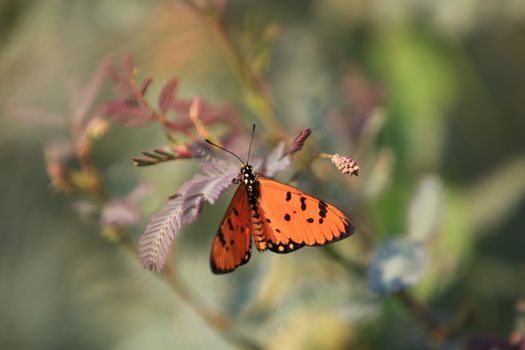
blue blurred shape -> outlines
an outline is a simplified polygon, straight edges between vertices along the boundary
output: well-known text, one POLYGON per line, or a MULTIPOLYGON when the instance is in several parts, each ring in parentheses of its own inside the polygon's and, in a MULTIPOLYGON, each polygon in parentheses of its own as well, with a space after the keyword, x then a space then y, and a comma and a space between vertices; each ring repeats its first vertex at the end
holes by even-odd
POLYGON ((422 279, 426 271, 428 262, 428 258, 426 250, 422 243, 405 239, 398 238, 389 240, 380 245, 375 252, 371 263, 368 270, 368 285, 371 290, 377 293, 384 294, 392 293, 414 285, 422 279))

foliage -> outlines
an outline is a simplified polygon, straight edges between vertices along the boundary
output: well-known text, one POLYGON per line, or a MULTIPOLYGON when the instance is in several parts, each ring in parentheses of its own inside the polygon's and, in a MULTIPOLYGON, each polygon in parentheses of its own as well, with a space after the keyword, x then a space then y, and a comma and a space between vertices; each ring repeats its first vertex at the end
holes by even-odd
MULTIPOLYGON (((316 42, 316 51, 311 44, 317 34, 269 21, 259 7, 272 6, 259 4, 252 10, 228 1, 185 1, 159 5, 158 22, 172 23, 165 13, 183 13, 170 32, 185 38, 170 57, 189 57, 208 74, 206 61, 221 78, 218 90, 214 77, 182 69, 174 78, 165 61, 149 67, 141 50, 131 47, 134 56, 103 58, 84 88, 72 87, 68 117, 19 104, 10 106, 10 114, 30 125, 53 131, 43 150, 51 189, 71 197, 72 208, 87 228, 97 225, 104 238, 125 249, 133 259, 127 265, 153 271, 134 272, 148 291, 167 288, 177 296, 177 303, 161 298, 151 322, 127 340, 132 344, 150 331, 156 338, 162 328, 178 347, 209 346, 219 337, 223 348, 348 348, 525 349, 523 309, 522 256, 506 245, 498 253, 511 256, 514 262, 499 266, 483 244, 487 240, 497 247, 497 239, 490 234, 517 211, 525 193, 524 156, 519 151, 504 160, 478 153, 480 173, 456 180, 457 173, 471 171, 462 164, 463 138, 447 148, 458 130, 446 113, 462 101, 458 96, 461 84, 473 84, 483 96, 471 65, 463 83, 452 67, 469 65, 465 52, 430 31, 409 27, 385 31, 375 18, 353 18, 361 29, 340 27, 344 11, 335 11, 328 25, 322 17, 339 4, 318 4, 319 26, 337 31, 333 45, 330 40, 316 42), (240 163, 230 155, 210 146, 205 139, 236 152, 244 160, 253 123, 257 124, 250 160, 257 172, 296 185, 337 204, 355 221, 357 234, 330 247, 304 249, 288 256, 266 254, 229 276, 213 279, 206 268, 213 227, 219 223, 229 188, 238 181, 240 163), (181 304, 174 336, 165 305, 181 304), (112 174, 117 164, 136 165, 123 176, 112 174), (330 55, 344 55, 345 61, 334 69, 327 62, 330 55), (183 29, 202 32, 207 39, 188 37, 183 29), (506 306, 505 312, 486 304, 494 298, 506 306), (336 46, 345 41, 344 30, 353 32, 349 47, 336 46), (143 77, 138 65, 164 78, 143 77), (190 332, 200 322, 208 328, 190 332), (126 186, 113 185, 126 177, 126 186)), ((520 240, 511 227, 512 239, 520 240)), ((125 289, 118 285, 115 294, 125 289)))

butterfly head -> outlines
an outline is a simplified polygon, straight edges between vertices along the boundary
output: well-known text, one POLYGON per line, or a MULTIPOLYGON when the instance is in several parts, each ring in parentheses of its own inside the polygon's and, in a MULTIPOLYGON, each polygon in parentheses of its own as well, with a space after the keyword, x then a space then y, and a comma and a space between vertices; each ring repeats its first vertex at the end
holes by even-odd
POLYGON ((248 195, 248 199, 250 204, 254 206, 259 194, 259 182, 256 176, 253 172, 253 167, 247 163, 243 163, 243 165, 241 168, 241 181, 248 195))
POLYGON ((245 174, 252 174, 253 172, 253 168, 250 164, 244 163, 243 164, 241 167, 241 175, 242 173, 244 177, 245 174))

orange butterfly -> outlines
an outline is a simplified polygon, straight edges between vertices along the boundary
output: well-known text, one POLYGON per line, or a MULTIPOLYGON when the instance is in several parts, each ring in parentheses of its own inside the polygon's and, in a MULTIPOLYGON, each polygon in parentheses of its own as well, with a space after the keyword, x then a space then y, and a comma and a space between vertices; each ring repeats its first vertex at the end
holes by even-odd
POLYGON ((354 224, 335 206, 291 186, 254 174, 252 166, 244 162, 232 152, 206 140, 207 142, 232 154, 242 162, 240 173, 240 183, 227 210, 213 241, 210 258, 210 265, 213 273, 220 274, 231 272, 241 265, 247 263, 251 256, 252 236, 257 250, 262 251, 268 250, 282 254, 289 253, 305 246, 322 246, 349 237, 354 231, 354 224))

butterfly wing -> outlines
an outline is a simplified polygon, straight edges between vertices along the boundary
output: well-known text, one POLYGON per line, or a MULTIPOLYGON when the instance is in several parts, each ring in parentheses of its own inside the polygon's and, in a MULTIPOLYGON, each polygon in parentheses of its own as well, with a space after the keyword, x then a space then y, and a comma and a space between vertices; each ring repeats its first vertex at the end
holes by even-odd
POLYGON ((333 205, 317 198, 291 186, 259 176, 260 192, 258 203, 258 208, 263 224, 263 231, 268 243, 268 249, 277 253, 288 253, 305 246, 321 246, 349 237, 354 231, 354 223, 333 205))
POLYGON ((223 219, 218 231, 213 240, 210 258, 210 265, 213 273, 220 274, 231 272, 239 266, 248 262, 251 255, 250 211, 245 190, 241 184, 235 193, 223 219))

